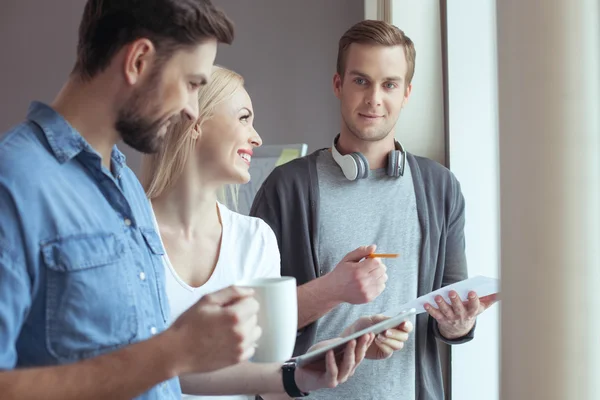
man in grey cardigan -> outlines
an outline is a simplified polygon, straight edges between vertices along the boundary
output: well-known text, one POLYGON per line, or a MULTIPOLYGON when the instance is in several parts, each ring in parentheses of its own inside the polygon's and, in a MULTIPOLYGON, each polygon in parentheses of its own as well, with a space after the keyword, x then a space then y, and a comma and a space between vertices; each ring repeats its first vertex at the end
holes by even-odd
MULTIPOLYGON (((295 354, 303 353, 313 342, 331 337, 349 322, 361 316, 393 310, 406 302, 444 286, 467 278, 464 232, 464 201, 458 181, 450 171, 434 161, 407 153, 393 137, 400 112, 410 97, 415 64, 415 50, 412 41, 397 27, 381 21, 362 21, 349 29, 340 39, 336 72, 332 86, 341 106, 341 129, 331 148, 320 150, 276 168, 263 184, 254 201, 250 214, 264 219, 276 233, 281 253, 282 275, 295 276, 298 282, 299 331, 295 354), (386 261, 387 270, 355 257, 359 252, 364 257, 375 251, 375 244, 379 252, 400 253, 400 257, 386 261), (357 247, 352 256, 335 265, 348 251, 357 247)), ((450 292, 451 304, 438 297, 436 306, 426 305, 427 312, 416 317, 414 340, 409 340, 402 351, 394 352, 385 360, 368 364, 357 373, 352 381, 326 392, 316 391, 310 397, 333 399, 444 399, 438 343, 459 344, 472 340, 477 316, 492 304, 493 300, 470 293, 468 299, 460 299, 455 292, 450 292)))

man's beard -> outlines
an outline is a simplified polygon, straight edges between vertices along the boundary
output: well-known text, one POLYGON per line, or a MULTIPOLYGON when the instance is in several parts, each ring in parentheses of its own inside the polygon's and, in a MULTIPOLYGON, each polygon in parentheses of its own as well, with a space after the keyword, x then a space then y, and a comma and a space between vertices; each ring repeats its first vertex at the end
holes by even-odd
MULTIPOLYGON (((168 121, 159 119, 153 120, 151 116, 157 116, 160 112, 160 99, 156 89, 159 84, 158 74, 153 74, 148 81, 148 83, 135 92, 132 97, 118 113, 115 128, 120 133, 121 137, 125 143, 136 150, 146 154, 155 153, 160 149, 164 137, 158 135, 159 131, 168 121), (150 109, 150 112, 144 113, 145 109, 150 109), (144 104, 154 104, 149 107, 144 104)), ((179 119, 179 115, 171 118, 171 127, 179 119)))

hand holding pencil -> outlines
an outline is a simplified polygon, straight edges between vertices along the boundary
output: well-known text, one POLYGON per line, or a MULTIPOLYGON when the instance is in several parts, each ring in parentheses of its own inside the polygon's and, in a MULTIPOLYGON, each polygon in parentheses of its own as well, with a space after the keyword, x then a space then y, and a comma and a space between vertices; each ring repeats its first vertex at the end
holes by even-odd
POLYGON ((333 298, 339 301, 354 304, 362 304, 367 303, 373 300, 381 294, 385 288, 385 283, 388 278, 386 271, 387 269, 381 259, 386 257, 380 257, 375 253, 376 245, 370 246, 362 246, 347 254, 342 260, 330 273, 323 276, 327 283, 328 289, 333 298))

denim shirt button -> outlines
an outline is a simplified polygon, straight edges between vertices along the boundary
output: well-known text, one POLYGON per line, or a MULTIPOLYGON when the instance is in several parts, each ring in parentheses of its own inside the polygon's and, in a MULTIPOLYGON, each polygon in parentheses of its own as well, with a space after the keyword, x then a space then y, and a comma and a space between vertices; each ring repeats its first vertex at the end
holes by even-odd
POLYGON ((157 331, 157 328, 153 326, 153 327, 150 328, 150 332, 152 335, 156 335, 157 331))
POLYGON ((146 277, 145 273, 144 272, 140 272, 139 275, 139 279, 143 281, 145 281, 146 277))
POLYGON ((124 224, 129 227, 130 226, 132 225, 132 221, 128 218, 125 218, 124 220, 124 224))

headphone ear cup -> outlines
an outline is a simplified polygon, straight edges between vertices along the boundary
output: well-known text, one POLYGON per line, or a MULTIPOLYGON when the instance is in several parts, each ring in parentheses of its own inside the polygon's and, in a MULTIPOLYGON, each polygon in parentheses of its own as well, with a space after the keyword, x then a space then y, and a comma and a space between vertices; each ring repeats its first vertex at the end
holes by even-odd
POLYGON ((348 180, 352 181, 356 180, 359 176, 359 171, 360 165, 358 161, 350 154, 342 156, 338 154, 338 158, 336 159, 334 158, 342 170, 343 174, 348 180))
POLYGON ((399 166, 398 166, 400 155, 400 151, 396 150, 390 152, 388 158, 387 175, 390 176, 395 177, 399 177, 400 175, 399 166))
POLYGON ((363 171, 363 166, 361 160, 357 157, 355 153, 351 153, 346 156, 349 156, 353 161, 356 166, 356 176, 355 180, 357 179, 361 179, 363 174, 362 169, 363 171))
POLYGON ((364 155, 358 152, 354 153, 352 153, 352 154, 360 167, 358 169, 358 173, 357 177, 363 179, 361 178, 366 178, 368 177, 369 169, 369 165, 368 161, 364 155))

